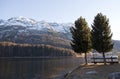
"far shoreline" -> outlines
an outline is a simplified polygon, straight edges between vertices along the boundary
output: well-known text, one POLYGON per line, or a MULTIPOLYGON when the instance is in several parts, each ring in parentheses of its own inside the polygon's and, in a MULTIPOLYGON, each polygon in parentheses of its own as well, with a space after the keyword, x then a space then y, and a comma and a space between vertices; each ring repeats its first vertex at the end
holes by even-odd
POLYGON ((0 59, 27 59, 25 58, 30 59, 45 59, 43 58, 47 59, 58 58, 67 58, 74 57, 72 58, 77 58, 79 57, 71 56, 38 56, 40 57, 36 56, 38 57, 0 57, 0 59))

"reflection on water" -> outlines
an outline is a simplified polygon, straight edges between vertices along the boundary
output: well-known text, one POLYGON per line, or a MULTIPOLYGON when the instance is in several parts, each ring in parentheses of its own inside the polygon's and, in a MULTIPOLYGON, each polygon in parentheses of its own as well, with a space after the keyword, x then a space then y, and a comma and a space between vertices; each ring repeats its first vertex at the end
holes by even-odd
POLYGON ((66 57, 67 58, 63 57, 65 58, 0 58, 0 79, 52 79, 59 75, 60 74, 64 73, 77 66, 81 63, 83 63, 79 60, 81 60, 80 58, 66 57))

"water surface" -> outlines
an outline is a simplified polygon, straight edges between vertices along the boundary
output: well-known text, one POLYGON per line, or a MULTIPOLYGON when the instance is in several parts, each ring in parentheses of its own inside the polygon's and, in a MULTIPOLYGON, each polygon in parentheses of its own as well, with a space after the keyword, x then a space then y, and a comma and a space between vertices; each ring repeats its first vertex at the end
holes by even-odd
POLYGON ((67 57, 61 57, 59 58, 0 58, 0 79, 54 79, 58 76, 62 74, 64 74, 74 68, 78 66, 82 63, 84 62, 80 60, 82 60, 81 58, 67 57))

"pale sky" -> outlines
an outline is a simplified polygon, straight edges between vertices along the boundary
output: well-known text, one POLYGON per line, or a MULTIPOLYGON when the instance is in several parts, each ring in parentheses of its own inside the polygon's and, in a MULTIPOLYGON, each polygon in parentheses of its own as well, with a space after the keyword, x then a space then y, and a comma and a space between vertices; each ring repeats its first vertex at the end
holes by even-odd
POLYGON ((101 13, 100 12, 107 16, 108 19, 109 17, 110 26, 111 24, 111 29, 113 33, 113 39, 120 40, 120 6, 120 0, 0 0, 0 19, 2 19, 6 20, 12 17, 15 17, 22 16, 34 19, 38 21, 45 20, 43 21, 52 22, 63 23, 67 23, 71 22, 72 23, 81 16, 85 18, 89 25, 90 27, 93 22, 94 18, 97 14, 97 13, 101 13))

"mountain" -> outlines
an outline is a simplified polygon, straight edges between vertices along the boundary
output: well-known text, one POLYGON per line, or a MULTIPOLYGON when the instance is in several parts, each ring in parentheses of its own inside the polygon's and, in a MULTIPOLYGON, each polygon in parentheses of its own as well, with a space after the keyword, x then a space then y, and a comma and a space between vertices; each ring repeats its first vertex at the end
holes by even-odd
POLYGON ((113 40, 114 46, 114 47, 113 51, 116 52, 120 52, 120 40, 113 40))
MULTIPOLYGON (((72 27, 75 25, 71 23, 58 23, 54 22, 52 23, 44 21, 37 21, 33 19, 24 17, 22 16, 18 17, 13 17, 7 20, 2 20, 1 18, 0 23, 0 42, 5 41, 20 43, 25 44, 23 43, 34 44, 43 44, 50 45, 58 47, 69 48, 71 48, 70 43, 70 41, 72 37, 70 31, 70 27, 72 27)), ((120 41, 118 40, 113 40, 114 45, 114 49, 113 50, 117 52, 120 51, 120 41)))
POLYGON ((45 44, 57 46, 62 47, 60 46, 70 48, 70 44, 71 34, 69 29, 75 25, 71 23, 51 23, 44 21, 37 21, 33 19, 28 18, 21 16, 19 17, 13 17, 7 20, 0 20, 0 41, 7 41, 19 43, 23 43, 36 44, 45 44))

